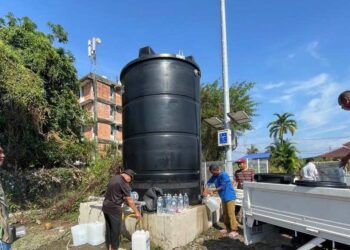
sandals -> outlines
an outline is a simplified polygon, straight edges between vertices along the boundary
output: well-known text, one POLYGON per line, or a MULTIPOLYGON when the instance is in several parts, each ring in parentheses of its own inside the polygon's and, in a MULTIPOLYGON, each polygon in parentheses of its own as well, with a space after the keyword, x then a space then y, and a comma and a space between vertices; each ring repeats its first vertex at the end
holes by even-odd
POLYGON ((222 234, 227 234, 229 232, 225 229, 221 229, 220 232, 222 234))
POLYGON ((236 238, 239 234, 237 231, 233 231, 229 233, 228 232, 227 237, 228 237, 232 239, 236 238))

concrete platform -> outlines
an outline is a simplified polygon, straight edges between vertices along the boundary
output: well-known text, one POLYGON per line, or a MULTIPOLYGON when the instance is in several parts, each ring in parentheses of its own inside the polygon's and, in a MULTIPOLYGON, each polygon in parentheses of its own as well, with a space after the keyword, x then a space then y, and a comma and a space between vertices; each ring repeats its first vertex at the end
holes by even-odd
MULTIPOLYGON (((151 240, 153 244, 167 250, 186 245, 192 241, 219 220, 221 213, 220 209, 214 213, 210 213, 208 209, 203 205, 197 205, 199 206, 194 206, 180 213, 172 214, 143 213, 142 225, 144 230, 148 230, 150 233, 151 240)), ((81 203, 80 206, 79 224, 95 222, 104 222, 104 218, 102 210, 102 200, 97 200, 95 201, 81 203)), ((132 217, 126 216, 131 213, 126 211, 125 212, 121 230, 123 235, 130 239, 132 234, 135 230, 136 226, 136 219, 132 217)))

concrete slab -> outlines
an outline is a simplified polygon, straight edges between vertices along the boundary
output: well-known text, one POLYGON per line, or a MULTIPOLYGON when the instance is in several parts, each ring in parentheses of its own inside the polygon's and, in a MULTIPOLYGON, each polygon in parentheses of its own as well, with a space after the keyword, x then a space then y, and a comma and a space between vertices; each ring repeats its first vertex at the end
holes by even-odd
MULTIPOLYGON (((222 213, 221 209, 211 214, 208 209, 203 205, 196 205, 180 213, 172 214, 143 213, 142 225, 143 229, 149 231, 152 243, 164 249, 171 249, 183 246, 191 242, 215 223, 218 222, 222 213)), ((79 224, 96 222, 100 222, 104 223, 104 218, 102 210, 102 200, 97 200, 93 201, 87 202, 80 204, 79 224)), ((121 227, 121 231, 123 235, 130 239, 132 234, 136 228, 136 219, 128 215, 131 213, 125 210, 124 219, 121 227)))

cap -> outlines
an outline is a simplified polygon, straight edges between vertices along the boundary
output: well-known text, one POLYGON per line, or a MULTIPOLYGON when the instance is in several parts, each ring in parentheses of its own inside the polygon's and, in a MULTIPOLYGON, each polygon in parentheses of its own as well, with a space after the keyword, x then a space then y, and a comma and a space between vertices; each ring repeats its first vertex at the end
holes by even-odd
POLYGON ((134 179, 134 175, 137 174, 131 169, 127 169, 121 172, 124 173, 128 175, 132 178, 132 181, 134 179))
POLYGON ((246 163, 246 159, 242 158, 240 159, 239 159, 235 162, 238 163, 246 163))

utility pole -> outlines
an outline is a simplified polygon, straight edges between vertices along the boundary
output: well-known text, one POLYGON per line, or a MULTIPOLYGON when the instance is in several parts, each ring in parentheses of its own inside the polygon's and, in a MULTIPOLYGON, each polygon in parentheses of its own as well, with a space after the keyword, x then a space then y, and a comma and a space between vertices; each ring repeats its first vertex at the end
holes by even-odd
POLYGON ((102 42, 100 38, 93 37, 91 40, 88 40, 88 55, 91 60, 92 65, 93 77, 93 93, 94 97, 93 106, 93 118, 94 122, 93 131, 94 138, 96 143, 98 142, 98 131, 97 112, 97 91, 96 72, 96 45, 101 43, 102 42))
POLYGON ((97 159, 98 151, 98 127, 97 106, 97 91, 96 70, 96 45, 101 43, 102 42, 100 38, 93 37, 91 40, 88 40, 88 55, 90 59, 92 64, 93 78, 93 94, 94 98, 93 103, 93 118, 94 122, 93 129, 93 133, 95 144, 94 156, 93 159, 95 160, 97 159))
MULTIPOLYGON (((230 113, 229 87, 228 70, 227 46, 226 27, 226 21, 225 0, 220 0, 221 2, 221 34, 222 56, 222 76, 223 80, 224 98, 224 128, 226 129, 230 129, 230 119, 227 114, 230 113)), ((226 152, 225 153, 226 155, 225 170, 231 178, 233 178, 232 159, 232 147, 231 140, 229 145, 225 147, 226 152)))

